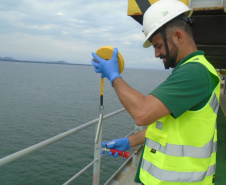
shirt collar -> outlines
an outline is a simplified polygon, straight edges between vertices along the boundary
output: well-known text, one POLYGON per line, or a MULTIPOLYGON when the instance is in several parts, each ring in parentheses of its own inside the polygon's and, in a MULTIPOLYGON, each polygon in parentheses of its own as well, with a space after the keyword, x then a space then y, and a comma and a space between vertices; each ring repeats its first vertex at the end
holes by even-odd
POLYGON ((198 55, 204 55, 204 51, 199 50, 197 51, 196 51, 188 55, 180 61, 174 69, 173 71, 175 71, 177 69, 184 63, 191 58, 198 55))

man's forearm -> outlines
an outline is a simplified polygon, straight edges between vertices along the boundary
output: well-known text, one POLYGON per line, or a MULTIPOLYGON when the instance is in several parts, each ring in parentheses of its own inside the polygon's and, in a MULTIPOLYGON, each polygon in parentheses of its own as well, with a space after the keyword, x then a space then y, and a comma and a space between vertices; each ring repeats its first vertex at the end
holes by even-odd
POLYGON ((143 103, 145 99, 145 96, 129 86, 125 81, 120 78, 116 78, 113 83, 113 86, 115 90, 120 101, 125 108, 135 121, 136 121, 136 116, 139 115, 139 111, 142 110, 143 103))
POLYGON ((128 137, 130 145, 130 147, 134 147, 139 145, 144 144, 145 138, 145 136, 147 128, 135 134, 128 137))
POLYGON ((149 125, 156 121, 162 117, 168 114, 170 114, 170 111, 159 99, 152 95, 149 95, 145 96, 139 92, 129 86, 123 79, 119 78, 115 78, 113 82, 113 86, 115 90, 120 101, 125 108, 134 120, 135 121, 137 125, 142 126, 149 125))

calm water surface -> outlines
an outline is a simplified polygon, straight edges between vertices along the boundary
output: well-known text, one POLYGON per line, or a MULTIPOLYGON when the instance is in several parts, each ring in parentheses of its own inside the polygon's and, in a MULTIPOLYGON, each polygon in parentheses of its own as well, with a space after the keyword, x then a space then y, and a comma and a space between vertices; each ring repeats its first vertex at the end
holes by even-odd
MULTIPOLYGON (((0 124, 1 128, 0 141, 0 158, 1 158, 66 131, 99 117, 99 101, 100 75, 95 73, 92 66, 40 64, 0 62, 0 124)), ((96 129, 94 125, 81 131, 76 134, 51 145, 34 153, 24 157, 15 162, 4 166, 0 168, 0 184, 7 185, 59 185, 65 182, 81 169, 93 160, 94 140, 96 129)), ((125 69, 122 75, 129 85, 146 95, 169 75, 169 71, 165 71, 138 69, 125 69)), ((104 120, 103 127, 103 139, 106 140, 123 137, 134 129, 134 122, 126 112, 118 116, 104 120)), ((122 107, 115 93, 108 80, 105 80, 104 89, 104 115, 122 108, 122 107)), ((124 158, 109 158, 105 156, 102 158, 101 179, 101 185, 107 180, 115 170, 124 160, 124 158)), ((70 184, 92 184, 92 168, 70 184)))

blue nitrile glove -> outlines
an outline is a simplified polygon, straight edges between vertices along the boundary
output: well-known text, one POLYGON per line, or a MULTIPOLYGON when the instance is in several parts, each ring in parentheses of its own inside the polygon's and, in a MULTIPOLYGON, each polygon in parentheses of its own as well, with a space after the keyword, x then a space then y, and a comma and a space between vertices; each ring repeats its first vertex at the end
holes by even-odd
MULTIPOLYGON (((109 149, 113 148, 114 149, 122 151, 124 151, 131 148, 130 147, 129 141, 127 137, 124 138, 116 139, 115 139, 111 141, 107 141, 106 143, 106 141, 102 142, 102 147, 107 147, 109 149)), ((118 156, 118 152, 117 152, 112 156, 116 157, 118 156)), ((106 155, 111 156, 112 154, 112 152, 108 152, 108 154, 106 155)), ((101 154, 105 153, 103 152, 105 151, 101 151, 101 154)))
POLYGON ((92 56, 94 57, 91 62, 92 62, 92 65, 96 68, 94 69, 96 73, 100 73, 103 75, 100 77, 104 78, 104 77, 108 78, 109 82, 110 80, 111 84, 113 84, 113 80, 117 77, 121 77, 122 78, 119 73, 118 56, 118 49, 116 48, 114 48, 112 58, 109 60, 105 60, 100 57, 95 53, 93 51, 92 56), (94 58, 98 61, 99 62, 95 62, 94 58))

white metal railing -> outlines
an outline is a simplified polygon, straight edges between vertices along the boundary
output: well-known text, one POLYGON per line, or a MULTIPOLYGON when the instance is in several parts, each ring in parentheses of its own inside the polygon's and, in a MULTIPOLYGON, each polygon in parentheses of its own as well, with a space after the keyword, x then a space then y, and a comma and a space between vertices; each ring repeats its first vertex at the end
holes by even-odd
MULTIPOLYGON (((60 140, 71 135, 96 123, 98 123, 99 119, 100 118, 98 118, 91 121, 72 129, 55 136, 51 138, 34 145, 17 152, 5 157, 1 158, 0 161, 0 167, 7 164, 12 162, 18 159, 36 151, 47 146, 60 140)), ((93 185, 99 185, 100 173, 100 161, 101 157, 100 152, 95 148, 100 147, 101 147, 102 133, 102 128, 99 136, 99 140, 97 144, 95 144, 94 153, 94 160, 76 174, 66 182, 63 184, 65 185, 69 184, 71 182, 92 166, 94 166, 93 169, 93 185)), ((126 110, 123 108, 116 111, 103 116, 103 120, 109 118, 122 112, 126 110)), ((136 126, 135 128, 129 135, 135 132, 137 132, 138 128, 136 126)))

